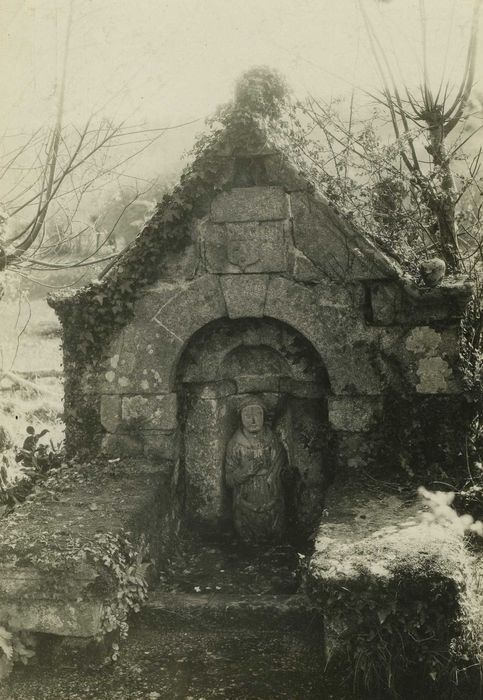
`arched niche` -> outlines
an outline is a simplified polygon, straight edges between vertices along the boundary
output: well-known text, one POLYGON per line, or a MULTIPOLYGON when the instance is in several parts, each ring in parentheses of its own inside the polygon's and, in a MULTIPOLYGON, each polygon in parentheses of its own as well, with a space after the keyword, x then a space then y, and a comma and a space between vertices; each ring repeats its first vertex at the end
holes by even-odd
POLYGON ((309 537, 320 517, 324 493, 332 477, 334 466, 333 438, 328 423, 327 397, 330 393, 329 378, 320 357, 309 341, 289 325, 271 318, 252 318, 230 319, 224 318, 207 324, 193 335, 184 350, 177 367, 176 386, 179 402, 179 421, 181 432, 181 466, 184 479, 185 516, 188 523, 211 529, 224 528, 231 519, 231 495, 225 484, 224 467, 226 445, 238 426, 240 402, 249 394, 260 396, 267 407, 267 421, 280 437, 286 449, 292 474, 290 492, 285 493, 289 517, 289 538, 309 537))

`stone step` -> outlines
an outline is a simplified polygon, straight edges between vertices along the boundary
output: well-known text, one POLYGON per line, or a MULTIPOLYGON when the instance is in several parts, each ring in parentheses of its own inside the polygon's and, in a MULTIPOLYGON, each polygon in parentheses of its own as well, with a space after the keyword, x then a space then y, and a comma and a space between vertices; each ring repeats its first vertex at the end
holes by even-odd
POLYGON ((186 627, 190 628, 208 625, 213 628, 242 626, 255 629, 262 624, 264 629, 292 628, 301 630, 322 629, 321 611, 313 605, 304 593, 286 594, 243 594, 215 592, 211 594, 201 593, 169 592, 155 590, 150 593, 147 603, 139 614, 140 619, 147 624, 162 624, 171 627, 186 627))
POLYGON ((147 700, 152 697, 161 700, 313 700, 329 699, 333 697, 326 689, 323 678, 324 656, 319 640, 301 630, 281 629, 265 629, 261 623, 255 630, 241 627, 210 628, 200 624, 198 628, 166 628, 163 623, 148 625, 136 614, 131 622, 128 638, 120 643, 119 660, 99 670, 88 670, 84 664, 74 665, 68 657, 49 667, 34 658, 29 666, 18 665, 0 691, 0 700, 147 700))

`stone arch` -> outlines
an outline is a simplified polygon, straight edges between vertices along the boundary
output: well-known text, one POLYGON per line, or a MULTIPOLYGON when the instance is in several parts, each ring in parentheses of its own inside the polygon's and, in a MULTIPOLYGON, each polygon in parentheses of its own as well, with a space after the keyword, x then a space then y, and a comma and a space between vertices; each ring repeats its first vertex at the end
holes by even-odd
POLYGON ((362 363, 369 364, 360 353, 346 346, 347 324, 351 324, 353 337, 357 335, 358 327, 363 335, 363 322, 348 298, 334 299, 317 293, 308 287, 280 276, 248 274, 216 276, 208 274, 184 284, 160 283, 151 289, 136 303, 134 319, 112 343, 100 394, 130 394, 139 385, 148 394, 168 394, 173 392, 176 380, 176 368, 186 346, 195 333, 209 323, 222 318, 272 318, 291 326, 311 343, 323 361, 336 393, 349 384, 356 387, 362 363))
POLYGON ((323 492, 332 477, 334 465, 331 450, 332 437, 328 421, 327 399, 330 389, 327 373, 320 357, 309 341, 286 323, 270 318, 245 318, 230 319, 226 317, 207 324, 196 332, 185 347, 178 364, 176 392, 179 400, 179 417, 181 441, 181 470, 184 475, 187 519, 199 526, 216 527, 230 516, 230 500, 224 482, 224 456, 227 443, 237 426, 239 401, 247 394, 257 394, 263 399, 268 411, 268 420, 285 445, 294 479, 293 491, 289 494, 291 518, 297 536, 303 536, 312 531, 319 517, 323 492))

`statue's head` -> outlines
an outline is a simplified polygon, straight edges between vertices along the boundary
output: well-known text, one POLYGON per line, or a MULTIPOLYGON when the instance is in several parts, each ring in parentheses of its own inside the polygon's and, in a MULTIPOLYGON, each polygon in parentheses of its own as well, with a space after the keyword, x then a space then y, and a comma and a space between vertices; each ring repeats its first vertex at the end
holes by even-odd
POLYGON ((243 428, 248 432, 254 434, 258 433, 262 430, 264 423, 265 407, 263 402, 257 397, 247 397, 242 403, 240 407, 240 417, 243 428))

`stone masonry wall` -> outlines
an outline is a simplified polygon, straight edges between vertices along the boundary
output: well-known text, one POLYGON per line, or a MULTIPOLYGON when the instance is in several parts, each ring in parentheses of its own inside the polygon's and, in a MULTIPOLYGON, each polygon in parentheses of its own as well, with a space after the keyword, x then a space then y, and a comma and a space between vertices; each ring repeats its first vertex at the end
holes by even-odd
MULTIPOLYGON (((82 379, 83 395, 76 399, 94 409, 91 428, 93 439, 101 438, 103 449, 113 455, 120 452, 172 458, 180 443, 176 373, 179 360, 188 342, 199 329, 218 319, 272 318, 295 329, 311 343, 326 369, 329 380, 328 417, 339 444, 338 453, 339 468, 369 467, 374 461, 401 463, 388 441, 398 450, 397 425, 387 423, 388 397, 400 396, 404 414, 413 416, 415 431, 410 435, 418 462, 424 452, 454 464, 460 445, 459 432, 443 451, 435 449, 442 431, 451 423, 453 414, 463 406, 462 389, 455 370, 458 356, 458 321, 470 292, 468 285, 453 280, 434 290, 414 291, 397 278, 398 270, 371 244, 348 227, 321 198, 301 186, 298 178, 293 185, 236 187, 215 196, 209 215, 192 221, 193 244, 172 263, 173 275, 169 271, 137 300, 133 320, 112 341, 103 358, 95 358, 82 379), (435 443, 418 448, 423 418, 431 414, 436 423, 423 440, 435 443)), ((407 444, 404 458, 414 469, 407 444)), ((459 414, 465 422, 467 411, 459 414)))

